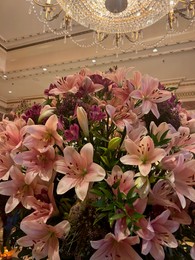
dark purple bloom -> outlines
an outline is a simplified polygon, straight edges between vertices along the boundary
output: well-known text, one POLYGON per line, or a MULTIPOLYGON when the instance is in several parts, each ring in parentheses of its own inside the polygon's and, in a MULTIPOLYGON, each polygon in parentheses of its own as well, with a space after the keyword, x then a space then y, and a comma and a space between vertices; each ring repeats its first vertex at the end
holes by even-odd
POLYGON ((101 110, 101 108, 96 105, 94 105, 90 108, 89 115, 89 119, 93 121, 99 121, 105 118, 106 117, 106 113, 101 110))
POLYGON ((105 87, 107 87, 112 84, 112 81, 110 79, 104 78, 100 75, 96 74, 92 74, 94 75, 90 75, 91 80, 96 84, 100 84, 104 86, 105 87))
POLYGON ((56 96, 53 94, 49 94, 50 90, 51 90, 57 87, 55 84, 50 84, 49 88, 47 89, 45 89, 44 94, 47 96, 56 96))
POLYGON ((40 115, 41 109, 42 108, 40 104, 35 104, 30 108, 23 114, 22 118, 27 122, 29 118, 31 118, 36 124, 40 115))
POLYGON ((64 134, 67 141, 74 141, 78 140, 79 134, 79 126, 76 124, 74 124, 70 126, 69 130, 65 130, 64 134))

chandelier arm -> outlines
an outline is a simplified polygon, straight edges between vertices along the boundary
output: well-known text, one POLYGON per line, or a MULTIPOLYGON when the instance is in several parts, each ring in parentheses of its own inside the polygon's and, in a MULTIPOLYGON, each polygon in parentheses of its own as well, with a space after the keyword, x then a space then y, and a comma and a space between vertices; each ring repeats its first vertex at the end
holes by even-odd
POLYGON ((52 21, 58 18, 59 16, 63 11, 64 10, 61 10, 50 19, 47 19, 47 21, 52 21))
POLYGON ((189 20, 189 21, 194 19, 194 16, 190 17, 189 17, 185 14, 181 12, 178 12, 179 15, 183 18, 187 20, 189 20))
MULTIPOLYGON (((138 40, 138 36, 134 38, 134 39, 130 37, 126 34, 124 34, 125 37, 129 42, 134 43, 138 40)), ((138 34, 140 33, 138 32, 132 32, 138 34)))
POLYGON ((60 5, 58 3, 50 4, 44 3, 46 4, 39 3, 39 1, 37 0, 33 0, 34 3, 41 7, 51 7, 59 5, 58 6, 60 5))

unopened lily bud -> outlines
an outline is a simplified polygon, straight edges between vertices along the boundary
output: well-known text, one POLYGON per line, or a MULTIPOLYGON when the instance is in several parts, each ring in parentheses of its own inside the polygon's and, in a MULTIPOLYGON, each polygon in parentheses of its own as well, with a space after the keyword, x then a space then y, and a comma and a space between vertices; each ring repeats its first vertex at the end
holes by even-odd
POLYGON ((47 104, 44 108, 43 110, 42 108, 40 115, 38 119, 38 122, 42 122, 42 120, 51 116, 54 112, 55 108, 48 105, 47 104))
POLYGON ((85 136, 88 137, 89 135, 88 121, 87 114, 83 107, 77 107, 77 118, 80 126, 85 136))

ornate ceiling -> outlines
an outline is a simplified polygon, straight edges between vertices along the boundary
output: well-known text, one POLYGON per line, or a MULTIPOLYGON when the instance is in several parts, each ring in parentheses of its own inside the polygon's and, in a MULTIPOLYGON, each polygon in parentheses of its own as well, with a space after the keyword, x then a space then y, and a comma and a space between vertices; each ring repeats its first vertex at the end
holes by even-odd
POLYGON ((143 73, 147 73, 158 78, 165 83, 179 86, 178 93, 182 100, 190 102, 190 108, 195 109, 194 101, 195 97, 195 26, 190 26, 183 20, 179 21, 180 27, 180 33, 176 34, 166 35, 166 18, 144 31, 144 39, 143 44, 138 44, 134 49, 132 44, 128 42, 125 47, 129 50, 126 53, 118 51, 109 51, 102 48, 94 46, 90 48, 81 48, 72 41, 85 45, 90 42, 92 38, 92 32, 78 25, 74 25, 74 30, 72 40, 68 38, 65 44, 62 35, 56 35, 48 31, 43 34, 43 24, 39 22, 34 14, 28 15, 29 3, 25 0, 7 0, 5 1, 0 1, 0 107, 9 108, 12 104, 24 99, 42 99, 44 89, 47 88, 50 83, 55 81, 56 76, 63 76, 78 71, 83 67, 87 67, 93 70, 106 70, 113 66, 132 66, 143 73), (158 52, 153 52, 154 43, 158 44, 158 52), (91 62, 94 58, 96 62, 91 62), (47 71, 42 70, 47 67, 47 71))

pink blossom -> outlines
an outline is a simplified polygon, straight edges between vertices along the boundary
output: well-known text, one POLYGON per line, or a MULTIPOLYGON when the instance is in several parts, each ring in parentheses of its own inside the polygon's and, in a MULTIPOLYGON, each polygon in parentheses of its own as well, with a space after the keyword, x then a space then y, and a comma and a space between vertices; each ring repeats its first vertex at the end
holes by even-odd
POLYGON ((34 191, 34 196, 28 196, 26 200, 29 209, 33 209, 34 211, 29 215, 24 218, 23 221, 31 221, 40 220, 46 223, 48 219, 52 216, 57 215, 59 212, 56 205, 53 195, 53 191, 54 183, 50 184, 48 188, 47 186, 39 184, 38 182, 34 191))
POLYGON ((22 152, 15 155, 14 158, 15 163, 26 167, 27 168, 26 175, 26 181, 30 184, 37 175, 43 180, 48 181, 52 178, 53 174, 53 170, 54 164, 56 160, 56 156, 55 151, 53 147, 49 147, 46 151, 41 153, 41 152, 33 148, 30 149, 32 150, 22 152))
POLYGON ((165 155, 165 151, 163 149, 159 148, 155 148, 154 145, 153 141, 149 136, 145 136, 140 142, 139 145, 135 144, 133 141, 129 139, 125 140, 125 147, 127 151, 128 154, 122 157, 121 157, 120 161, 124 164, 129 165, 138 165, 140 173, 144 176, 148 175, 151 169, 152 163, 160 162, 165 155))
POLYGON ((21 119, 16 119, 18 120, 12 121, 14 122, 5 120, 3 122, 3 130, 0 134, 0 149, 3 153, 7 153, 7 152, 11 153, 15 153, 20 147, 22 143, 24 137, 25 131, 25 125, 26 125, 25 121, 21 119))
POLYGON ((136 89, 139 89, 141 86, 142 80, 142 76, 140 72, 139 71, 135 71, 133 74, 134 78, 133 76, 133 79, 130 80, 133 85, 136 89))
POLYGON ((87 114, 84 108, 82 107, 77 107, 77 108, 76 112, 78 121, 81 128, 83 132, 86 137, 90 135, 89 134, 88 119, 87 114))
POLYGON ((94 153, 92 144, 88 143, 81 148, 80 155, 73 147, 67 146, 64 150, 64 158, 57 161, 56 164, 56 171, 65 174, 65 175, 59 182, 57 189, 57 194, 62 194, 66 192, 75 186, 75 191, 79 199, 84 200, 87 194, 90 182, 94 182, 103 180, 105 176, 105 171, 102 167, 97 164, 93 162, 93 153, 94 153))
POLYGON ((81 85, 82 79, 83 78, 82 76, 78 74, 73 74, 75 75, 70 75, 66 77, 57 80, 56 88, 51 89, 49 92, 49 94, 59 95, 60 94, 65 94, 69 92, 73 93, 77 93, 80 85, 81 85))
POLYGON ((30 185, 28 185, 26 181, 25 176, 18 168, 14 167, 13 166, 10 170, 10 177, 13 179, 11 180, 0 183, 0 194, 8 196, 10 196, 8 200, 7 201, 5 208, 5 212, 8 213, 10 212, 21 202, 24 207, 28 208, 28 205, 26 200, 28 196, 33 196, 34 192, 35 182, 30 185))
POLYGON ((10 170, 12 166, 13 164, 14 166, 14 163, 10 155, 11 154, 7 152, 7 153, 4 154, 6 155, 0 154, 0 180, 8 180, 10 172, 10 170))
POLYGON ((171 248, 175 248, 179 245, 178 244, 175 238, 172 234, 174 232, 179 228, 179 223, 176 222, 171 220, 168 220, 170 213, 169 209, 165 211, 161 213, 161 214, 151 221, 146 222, 148 221, 145 220, 140 222, 141 228, 141 229, 137 231, 137 234, 143 239, 142 242, 142 254, 147 255, 149 252, 155 260, 162 260, 165 258, 165 254, 162 246, 166 246, 171 248))
POLYGON ((194 166, 195 164, 195 160, 191 160, 184 163, 184 159, 183 155, 180 155, 178 159, 177 166, 173 169, 171 173, 167 178, 172 186, 173 188, 176 192, 181 204, 182 208, 186 208, 186 201, 185 197, 189 198, 191 201, 195 202, 195 190, 193 187, 195 184, 195 170, 194 166))
POLYGON ((171 98, 171 91, 161 90, 157 87, 159 86, 159 81, 147 75, 146 76, 142 78, 142 84, 140 89, 136 90, 135 90, 131 93, 131 97, 132 97, 135 99, 142 100, 142 106, 141 104, 143 114, 148 114, 151 110, 156 117, 157 119, 160 115, 157 107, 157 103, 159 103, 169 99, 170 98, 171 98))
POLYGON ((138 119, 137 115, 133 111, 129 105, 130 104, 126 104, 126 105, 115 107, 111 105, 107 105, 106 108, 106 110, 108 114, 117 127, 121 130, 123 130, 125 126, 125 121, 130 123, 132 125, 136 123, 137 123, 138 119))
POLYGON ((34 147, 41 152, 43 152, 50 148, 49 147, 54 145, 56 144, 60 147, 62 146, 62 142, 63 142, 62 138, 57 132, 58 119, 56 115, 53 115, 49 117, 50 118, 46 121, 45 125, 33 125, 29 126, 26 128, 26 132, 30 134, 30 136, 27 136, 24 141, 23 143, 26 147, 30 149, 34 147))
POLYGON ((137 236, 127 237, 123 238, 125 239, 121 239, 115 235, 111 233, 109 233, 104 237, 106 238, 96 241, 90 241, 92 247, 98 250, 91 256, 90 260, 116 259, 131 260, 140 260, 142 259, 132 247, 132 245, 139 243, 139 239, 137 236))
POLYGON ((119 181, 119 187, 118 185, 117 189, 113 189, 114 194, 116 194, 118 189, 125 194, 127 194, 132 187, 135 186, 133 178, 134 176, 134 172, 130 171, 127 171, 123 173, 122 169, 117 165, 115 165, 112 170, 111 176, 110 174, 106 180, 107 183, 111 186, 115 183, 119 181))
POLYGON ((154 186, 149 196, 149 200, 152 205, 160 205, 166 207, 171 207, 176 209, 179 210, 179 207, 174 203, 172 199, 173 199, 174 190, 173 189, 169 182, 165 180, 159 180, 154 186))
POLYGON ((176 135, 173 141, 173 144, 174 146, 183 150, 186 150, 195 153, 195 132, 194 134, 190 134, 190 129, 187 127, 179 127, 178 131, 178 135, 176 135))
POLYGON ((106 77, 107 78, 118 84, 120 86, 122 86, 125 79, 126 81, 128 74, 132 69, 131 67, 127 68, 123 67, 120 68, 119 68, 115 71, 112 73, 108 73, 105 75, 106 77))
POLYGON ((195 260, 195 242, 194 245, 192 247, 190 251, 190 255, 193 260, 195 260))
POLYGON ((126 127, 127 138, 132 140, 134 143, 139 144, 142 138, 147 135, 148 131, 147 131, 146 127, 142 126, 144 125, 138 124, 135 128, 135 125, 133 128, 132 124, 131 124, 126 120, 124 120, 124 123, 126 127))
POLYGON ((36 260, 41 259, 46 257, 47 256, 48 256, 48 260, 60 260, 59 251, 59 243, 58 239, 61 238, 69 233, 70 227, 70 226, 69 222, 65 220, 59 223, 55 226, 48 225, 43 222, 31 221, 25 221, 23 220, 20 225, 21 230, 25 232, 27 235, 17 240, 17 243, 22 246, 26 247, 31 246, 33 246, 32 253, 33 258, 38 259, 36 260))
POLYGON ((100 84, 96 83, 93 82, 90 78, 86 76, 83 80, 81 86, 79 87, 79 91, 84 92, 85 94, 94 93, 92 92, 97 92, 104 88, 104 86, 100 84))

